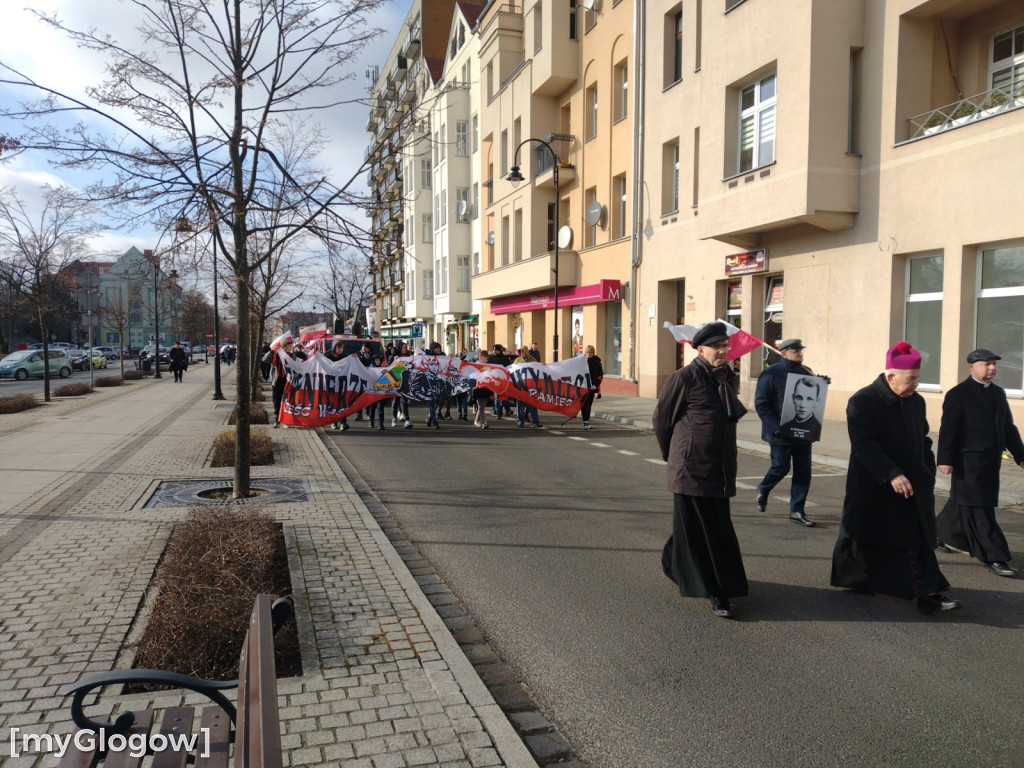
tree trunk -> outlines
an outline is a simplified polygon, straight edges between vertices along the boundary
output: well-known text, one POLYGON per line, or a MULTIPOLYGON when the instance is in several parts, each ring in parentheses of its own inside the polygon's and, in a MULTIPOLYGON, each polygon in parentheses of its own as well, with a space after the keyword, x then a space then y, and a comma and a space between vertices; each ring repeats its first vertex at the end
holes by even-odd
POLYGON ((250 473, 251 451, 250 435, 251 417, 251 370, 248 362, 251 358, 249 331, 249 294, 248 287, 249 267, 247 255, 243 250, 236 265, 237 331, 236 400, 236 444, 233 498, 248 498, 250 494, 250 473))

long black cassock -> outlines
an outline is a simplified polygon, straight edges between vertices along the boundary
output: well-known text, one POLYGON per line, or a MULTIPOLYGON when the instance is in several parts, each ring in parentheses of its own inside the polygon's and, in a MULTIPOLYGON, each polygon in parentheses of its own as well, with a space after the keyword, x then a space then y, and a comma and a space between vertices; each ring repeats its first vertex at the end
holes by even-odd
POLYGON ((935 464, 923 398, 917 392, 905 398, 895 395, 882 373, 873 383, 854 394, 847 405, 847 423, 851 445, 841 529, 833 552, 831 585, 875 592, 906 599, 939 593, 949 586, 938 565, 934 550, 936 538, 934 503, 935 464), (906 499, 892 489, 891 480, 902 474, 910 480, 915 494, 906 499))
POLYGON ((1008 449, 1018 464, 1024 460, 1024 443, 1013 421, 1004 389, 994 384, 984 385, 969 377, 948 392, 944 400, 938 444, 938 464, 953 466, 950 497, 937 519, 937 539, 969 553, 985 563, 1009 561, 1011 557, 1008 544, 995 518, 995 508, 998 504, 1000 471, 1003 449, 1008 449))

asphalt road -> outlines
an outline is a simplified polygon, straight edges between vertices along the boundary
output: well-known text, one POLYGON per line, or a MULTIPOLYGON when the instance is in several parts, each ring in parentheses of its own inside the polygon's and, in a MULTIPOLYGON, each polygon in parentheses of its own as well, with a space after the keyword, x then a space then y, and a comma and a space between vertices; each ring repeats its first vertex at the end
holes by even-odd
MULTIPOLYGON (((463 422, 442 422, 441 430, 427 430, 419 409, 414 430, 370 431, 365 420, 331 437, 471 614, 490 643, 511 666, 580 757, 594 768, 648 768, 694 766, 722 768, 1024 766, 1024 633, 1024 581, 1000 578, 964 556, 939 553, 940 563, 964 609, 936 617, 922 616, 911 603, 838 591, 828 585, 831 551, 838 528, 845 476, 817 467, 807 512, 820 526, 808 530, 787 520, 788 480, 777 488, 766 514, 756 512, 752 489, 767 467, 767 456, 740 453, 740 493, 731 507, 750 583, 750 596, 734 601, 737 619, 715 618, 706 600, 684 599, 660 570, 660 552, 671 526, 671 497, 665 489, 665 470, 651 432, 599 422, 589 433, 546 419, 548 430, 518 430, 506 419, 483 431, 463 422)), ((1014 552, 1024 550, 1024 515, 1004 511, 1000 516, 1014 552)))

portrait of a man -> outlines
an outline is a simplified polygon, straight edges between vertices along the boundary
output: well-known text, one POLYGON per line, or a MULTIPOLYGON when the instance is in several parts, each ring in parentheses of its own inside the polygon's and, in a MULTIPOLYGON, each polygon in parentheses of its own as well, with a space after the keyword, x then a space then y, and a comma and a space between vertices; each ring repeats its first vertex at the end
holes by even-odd
POLYGON ((788 439, 806 442, 814 442, 820 440, 827 384, 826 380, 820 377, 795 374, 790 374, 787 379, 782 416, 783 421, 780 426, 779 436, 788 439))

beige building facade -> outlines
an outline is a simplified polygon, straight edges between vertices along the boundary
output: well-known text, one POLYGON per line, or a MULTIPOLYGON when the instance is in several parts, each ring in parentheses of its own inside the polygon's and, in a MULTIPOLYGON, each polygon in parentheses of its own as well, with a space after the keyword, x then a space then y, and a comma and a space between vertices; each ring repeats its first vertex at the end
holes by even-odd
MULTIPOLYGON (((722 317, 770 343, 797 336, 807 345, 806 363, 832 378, 826 415, 843 419, 847 398, 883 370, 885 349, 904 337, 923 353, 922 386, 932 425, 937 428, 943 393, 966 376, 965 356, 977 346, 1002 354, 1000 382, 1008 391, 1017 421, 1023 422, 1024 292, 1024 57, 1024 5, 1016 0, 889 0, 690 0, 646 3, 645 184, 651 199, 644 213, 653 234, 644 237, 637 308, 638 393, 652 396, 680 362, 680 349, 662 327, 665 322, 694 324, 722 317)), ((773 356, 755 352, 738 361, 744 398, 751 402, 757 373, 773 356)))

